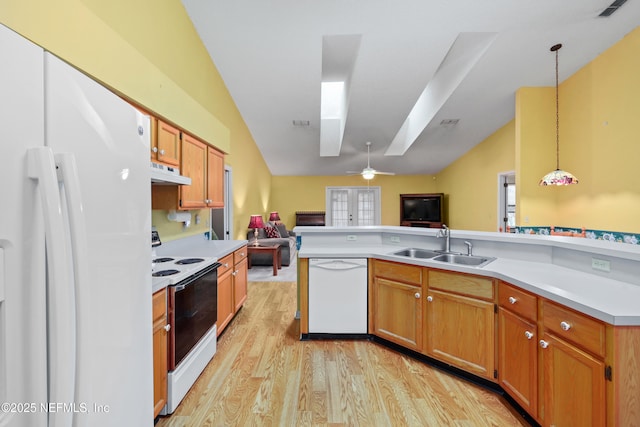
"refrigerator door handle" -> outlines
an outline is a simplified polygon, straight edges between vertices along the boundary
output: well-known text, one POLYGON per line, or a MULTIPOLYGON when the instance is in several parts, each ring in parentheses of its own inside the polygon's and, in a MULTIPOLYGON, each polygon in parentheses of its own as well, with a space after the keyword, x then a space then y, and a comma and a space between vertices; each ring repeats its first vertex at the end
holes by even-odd
MULTIPOLYGON (((64 221, 53 151, 48 147, 38 147, 27 150, 27 169, 29 178, 36 180, 41 198, 45 231, 45 239, 47 263, 48 291, 47 305, 48 317, 48 329, 49 402, 74 403, 76 352, 75 295, 70 267, 71 259, 66 242, 64 221)), ((71 426, 73 421, 73 411, 54 411, 49 414, 49 425, 58 427, 71 426)))
MULTIPOLYGON (((54 156, 57 170, 58 180, 64 184, 65 195, 70 235, 75 286, 75 308, 76 316, 75 321, 76 343, 81 342, 91 336, 90 326, 87 320, 91 318, 91 308, 89 304, 91 300, 89 293, 91 288, 89 280, 89 262, 88 237, 84 213, 80 181, 75 156, 71 153, 61 153, 54 156)), ((75 396, 83 402, 91 401, 91 394, 87 382, 78 381, 78 379, 90 374, 89 358, 81 353, 82 346, 76 345, 76 381, 75 396)))

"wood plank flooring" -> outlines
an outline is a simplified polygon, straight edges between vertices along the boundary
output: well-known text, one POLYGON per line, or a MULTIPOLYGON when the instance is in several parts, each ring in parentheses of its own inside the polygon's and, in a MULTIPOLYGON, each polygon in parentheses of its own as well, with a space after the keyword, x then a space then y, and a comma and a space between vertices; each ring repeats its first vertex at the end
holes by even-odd
POLYGON ((527 426, 500 396, 374 343, 366 341, 299 341, 298 322, 293 318, 296 307, 296 284, 292 282, 248 282, 249 295, 244 307, 219 338, 217 353, 172 416, 160 418, 156 427, 209 426, 509 426, 527 426))

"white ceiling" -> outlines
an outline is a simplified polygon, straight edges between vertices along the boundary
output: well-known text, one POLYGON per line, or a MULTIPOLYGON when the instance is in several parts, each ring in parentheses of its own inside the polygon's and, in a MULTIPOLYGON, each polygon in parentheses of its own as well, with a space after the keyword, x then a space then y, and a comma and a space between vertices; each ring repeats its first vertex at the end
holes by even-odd
MULTIPOLYGON (((341 175, 350 170, 361 170, 367 163, 366 141, 371 141, 371 166, 377 170, 405 174, 435 174, 514 118, 514 92, 522 86, 555 86, 555 54, 548 50, 553 44, 562 43, 563 47, 559 52, 559 73, 561 82, 640 25, 640 0, 630 0, 609 18, 597 17, 614 0, 493 0, 485 2, 474 0, 273 0, 182 0, 184 5, 273 175, 341 175), (339 157, 320 157, 320 91, 323 69, 323 36, 360 36, 356 57, 344 59, 344 52, 354 52, 352 42, 342 51, 332 43, 336 62, 351 67, 348 108, 341 150, 339 157), (427 126, 402 156, 384 156, 429 82, 439 102, 431 102, 431 113, 420 118, 427 126), (292 120, 309 120, 309 127, 295 127, 292 120), (460 119, 457 125, 440 125, 444 119, 460 119), (441 79, 450 90, 433 89, 441 79), (474 32, 479 38, 490 42, 474 43, 474 32), (476 56, 477 62, 459 59, 476 56)), ((332 69, 325 50, 324 73, 332 69)))

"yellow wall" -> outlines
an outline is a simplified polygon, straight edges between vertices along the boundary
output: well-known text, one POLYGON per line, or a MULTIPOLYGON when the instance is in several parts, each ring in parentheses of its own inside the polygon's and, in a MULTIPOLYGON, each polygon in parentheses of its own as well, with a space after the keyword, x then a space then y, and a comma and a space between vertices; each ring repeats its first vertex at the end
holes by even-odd
MULTIPOLYGON (((382 224, 398 224, 399 193, 442 192, 449 194, 450 224, 457 228, 495 229, 497 173, 515 168, 517 175, 518 225, 561 225, 635 232, 640 232, 640 175, 636 172, 640 149, 636 124, 640 115, 640 29, 637 29, 560 85, 560 125, 561 167, 574 172, 581 181, 577 186, 558 188, 539 188, 537 183, 541 176, 555 167, 555 112, 553 88, 523 88, 516 94, 516 118, 513 132, 506 126, 439 174, 436 182, 431 176, 376 177, 371 184, 382 186, 382 224), (515 145, 512 163, 502 156, 508 151, 511 132, 515 145)), ((226 161, 233 169, 233 197, 235 238, 244 238, 249 214, 279 210, 288 228, 295 224, 295 210, 324 210, 324 187, 328 185, 363 185, 360 177, 272 177, 250 133, 179 0, 112 0, 0 0, 0 22, 66 60, 112 89, 228 153, 226 161)), ((170 236, 181 237, 185 232, 174 229, 176 224, 161 224, 170 236)), ((154 211, 154 218, 160 219, 164 213, 154 211)))
MULTIPOLYGON (((547 173, 556 169, 555 118, 555 88, 521 88, 516 92, 515 135, 516 193, 516 224, 520 226, 536 225, 542 226, 555 225, 556 212, 555 205, 556 193, 574 189, 567 187, 553 187, 539 186, 540 179, 547 173)), ((563 167, 570 168, 562 163, 563 167)))
MULTIPOLYGON (((273 176, 272 181, 272 192, 270 210, 278 211, 282 221, 289 229, 295 227, 295 211, 325 211, 326 186, 367 186, 366 180, 359 176, 273 176)), ((370 186, 381 186, 381 225, 399 225, 400 194, 409 193, 428 193, 435 192, 435 186, 434 177, 430 175, 402 175, 398 176, 377 176, 370 182, 370 186)))
POLYGON ((448 214, 448 225, 453 228, 460 229, 491 231, 496 231, 497 225, 498 203, 497 199, 498 179, 498 174, 515 170, 515 126, 514 121, 510 121, 480 144, 472 149, 437 175, 437 191, 445 194, 447 198, 448 214))
MULTIPOLYGON (((236 220, 235 229, 239 230, 246 213, 265 208, 270 195, 270 173, 214 64, 209 56, 179 0, 108 0, 0 0, 0 22, 64 59, 118 93, 228 153, 225 162, 233 166, 234 183, 233 196, 236 220)), ((153 211, 153 219, 164 241, 202 232, 208 221, 208 211, 201 211, 202 225, 183 230, 181 224, 166 221, 166 211, 153 211)))
POLYGON ((557 211, 556 224, 617 231, 640 232, 640 177, 638 161, 640 157, 640 133, 638 129, 640 114, 640 26, 560 85, 560 127, 561 166, 575 174, 581 182, 569 191, 560 192, 557 197, 557 211))

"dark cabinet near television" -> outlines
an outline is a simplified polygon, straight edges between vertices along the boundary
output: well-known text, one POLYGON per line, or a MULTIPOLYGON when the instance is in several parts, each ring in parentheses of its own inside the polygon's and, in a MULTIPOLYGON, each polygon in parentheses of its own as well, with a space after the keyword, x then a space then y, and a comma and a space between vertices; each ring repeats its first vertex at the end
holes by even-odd
POLYGON ((429 228, 441 228, 445 220, 444 193, 425 193, 423 194, 400 194, 400 225, 405 226, 429 228))

